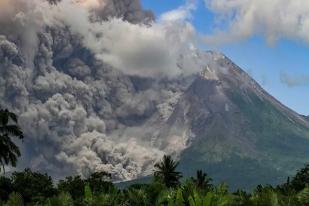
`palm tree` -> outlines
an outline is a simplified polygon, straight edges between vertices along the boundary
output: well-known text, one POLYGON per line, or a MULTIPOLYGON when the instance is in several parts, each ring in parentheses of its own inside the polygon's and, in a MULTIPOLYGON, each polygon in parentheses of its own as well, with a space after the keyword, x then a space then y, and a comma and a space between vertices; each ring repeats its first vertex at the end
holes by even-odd
POLYGON ((155 170, 154 174, 155 178, 157 178, 161 180, 167 187, 174 187, 178 185, 179 185, 180 181, 179 181, 182 176, 181 173, 176 171, 177 165, 178 167, 179 162, 174 161, 171 157, 172 156, 167 156, 165 154, 161 162, 155 164, 154 166, 156 170, 155 170))
POLYGON ((209 177, 208 177, 207 173, 205 173, 201 170, 197 170, 196 177, 197 178, 193 178, 193 182, 194 182, 197 188, 202 189, 210 189, 212 186, 211 181, 213 180, 209 177))
MULTIPOLYGON (((23 139, 23 134, 21 130, 17 124, 18 122, 17 117, 14 113, 10 112, 6 109, 5 110, 1 109, 0 110, 0 166, 3 166, 2 167, 4 172, 4 166, 10 164, 15 167, 17 162, 17 158, 21 155, 18 146, 12 141, 12 137, 16 137, 20 139, 23 139)), ((0 167, 0 171, 1 171, 1 167, 0 167)))

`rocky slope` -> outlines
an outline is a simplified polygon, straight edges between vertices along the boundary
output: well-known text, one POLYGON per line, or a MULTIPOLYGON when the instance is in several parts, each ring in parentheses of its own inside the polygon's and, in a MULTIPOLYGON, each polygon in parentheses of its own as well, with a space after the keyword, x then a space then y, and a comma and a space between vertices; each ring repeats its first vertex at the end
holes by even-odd
POLYGON ((243 71, 227 58, 221 55, 215 55, 215 64, 209 66, 203 74, 197 78, 181 98, 170 121, 171 125, 179 124, 179 120, 183 120, 178 127, 190 125, 190 129, 194 136, 189 148, 181 154, 182 169, 187 175, 192 175, 192 170, 203 168, 218 180, 226 180, 233 186, 242 186, 247 188, 259 183, 276 183, 281 182, 294 173, 296 169, 301 167, 308 162, 309 132, 309 123, 301 116, 287 108, 271 96, 243 71))
POLYGON ((306 119, 309 120, 309 116, 302 116, 306 119))
POLYGON ((169 151, 166 145, 183 145, 184 150, 179 154, 180 165, 179 169, 187 176, 194 176, 197 169, 204 169, 216 182, 227 181, 232 189, 237 188, 249 189, 259 184, 277 184, 283 182, 305 164, 309 162, 309 122, 303 117, 283 105, 270 95, 255 81, 246 73, 229 59, 222 54, 214 52, 207 52, 198 55, 207 63, 205 68, 179 97, 170 115, 158 128, 159 133, 152 137, 158 145, 154 145, 164 151, 169 151))

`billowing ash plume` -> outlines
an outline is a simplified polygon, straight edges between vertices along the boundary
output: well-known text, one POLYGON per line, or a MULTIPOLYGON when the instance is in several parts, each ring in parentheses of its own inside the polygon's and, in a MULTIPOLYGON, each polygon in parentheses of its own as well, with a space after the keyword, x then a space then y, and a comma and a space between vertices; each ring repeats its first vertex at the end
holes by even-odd
POLYGON ((158 137, 158 128, 170 115, 181 94, 193 78, 192 74, 200 69, 194 48, 194 29, 189 23, 154 23, 152 13, 143 11, 138 0, 119 1, 115 0, 96 0, 78 1, 64 0, 51 3, 40 0, 5 0, 0 3, 0 105, 7 107, 20 115, 20 123, 27 139, 21 145, 23 153, 19 168, 28 167, 48 172, 57 177, 78 173, 87 176, 90 172, 103 170, 112 173, 116 180, 125 180, 134 178, 151 172, 152 166, 165 152, 175 154, 186 147, 186 138, 173 135, 170 139, 166 137, 163 145, 158 137))
POLYGON ((97 15, 101 18, 105 20, 109 20, 107 19, 112 16, 115 17, 122 18, 132 23, 149 23, 149 22, 154 20, 154 16, 152 12, 150 11, 146 11, 142 10, 141 4, 140 1, 136 0, 125 0, 121 1, 117 0, 107 0, 102 3, 103 1, 95 0, 93 0, 93 6, 97 5, 97 8, 94 8, 95 11, 97 15))

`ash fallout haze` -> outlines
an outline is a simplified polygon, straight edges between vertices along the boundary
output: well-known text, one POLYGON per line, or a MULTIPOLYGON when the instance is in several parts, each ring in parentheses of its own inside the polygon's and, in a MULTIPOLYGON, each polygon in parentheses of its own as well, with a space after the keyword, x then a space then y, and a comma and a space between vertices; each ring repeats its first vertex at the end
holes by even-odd
POLYGON ((217 181, 226 181, 233 187, 250 188, 258 183, 276 184, 284 180, 309 161, 309 121, 305 116, 309 114, 309 62, 307 56, 309 49, 309 3, 304 0, 258 0, 198 0, 194 1, 162 0, 0 0, 0 105, 17 114, 25 139, 20 145, 22 155, 16 168, 5 168, 9 170, 20 170, 26 167, 43 172, 47 172, 57 179, 76 174, 87 177, 94 172, 105 171, 111 174, 114 181, 120 182, 139 179, 152 174, 154 164, 167 154, 180 161, 179 169, 187 176, 198 169, 205 169, 217 181))

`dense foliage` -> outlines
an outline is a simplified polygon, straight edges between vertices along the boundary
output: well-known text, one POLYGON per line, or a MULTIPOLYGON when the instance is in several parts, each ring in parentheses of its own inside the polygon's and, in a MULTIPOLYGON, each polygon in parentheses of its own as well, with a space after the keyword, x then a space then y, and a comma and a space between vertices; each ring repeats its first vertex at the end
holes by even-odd
MULTIPOLYGON (((10 178, 4 176, 0 177, 0 206, 21 206, 25 205, 48 206, 130 206, 217 206, 309 206, 309 165, 297 172, 295 177, 283 184, 276 187, 270 186, 258 186, 250 193, 239 190, 235 192, 231 192, 225 184, 213 185, 207 174, 201 171, 197 171, 196 177, 189 178, 180 182, 180 173, 176 172, 174 167, 168 170, 164 167, 159 167, 165 171, 169 171, 167 175, 157 175, 159 174, 165 174, 157 168, 154 179, 149 184, 135 184, 124 189, 120 189, 111 182, 111 176, 104 172, 95 173, 87 178, 83 178, 79 176, 68 177, 55 184, 47 174, 41 174, 27 169, 22 172, 16 172, 12 174, 10 178), (170 182, 178 184, 170 184, 169 177, 172 181, 170 182)), ((167 160, 167 156, 159 165, 163 166, 167 160)), ((178 164, 168 157, 169 163, 173 162, 173 165, 178 164)))

